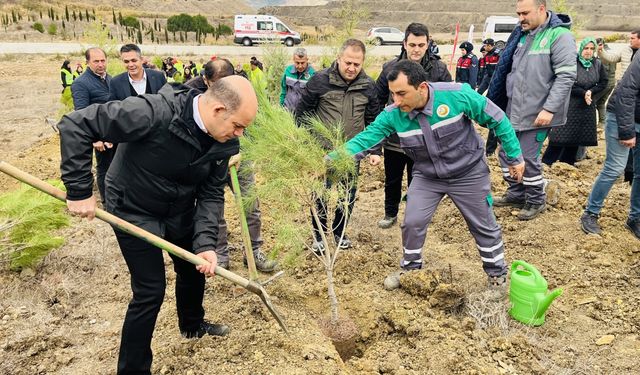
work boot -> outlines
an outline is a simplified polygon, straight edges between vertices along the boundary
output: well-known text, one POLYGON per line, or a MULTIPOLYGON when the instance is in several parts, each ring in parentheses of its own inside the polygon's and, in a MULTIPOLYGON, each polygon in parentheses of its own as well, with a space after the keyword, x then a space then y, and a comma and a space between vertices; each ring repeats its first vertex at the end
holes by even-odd
POLYGON ((227 325, 211 323, 203 320, 197 329, 193 331, 181 331, 181 335, 185 338, 201 338, 206 334, 214 336, 227 336, 231 329, 227 325))
POLYGON ((554 206, 558 203, 561 191, 559 182, 552 180, 544 179, 543 189, 546 195, 546 203, 552 206, 554 206))
POLYGON ((341 236, 337 235, 334 236, 335 241, 339 249, 345 250, 348 249, 352 247, 352 243, 345 234, 341 236))
POLYGON ((640 239, 640 219, 633 219, 635 220, 628 219, 626 222, 625 226, 633 233, 636 238, 640 239))
MULTIPOLYGON (((272 272, 277 269, 278 265, 277 261, 273 260, 269 260, 265 254, 259 249, 255 249, 253 252, 256 268, 258 270, 262 272, 268 273, 272 272)), ((247 267, 247 260, 244 256, 244 263, 247 267)))
POLYGON ((596 234, 600 235, 602 231, 598 223, 599 216, 595 214, 588 212, 584 212, 580 219, 581 225, 581 229, 587 234, 596 234))
POLYGON ((497 300, 505 298, 507 294, 507 275, 493 276, 488 276, 488 281, 487 290, 491 293, 491 297, 497 300))
POLYGON ((324 254, 325 248, 325 247, 324 243, 320 240, 314 240, 314 241, 311 247, 313 252, 317 255, 321 256, 324 254))
POLYGON ((510 197, 509 196, 505 194, 504 196, 495 198, 493 202, 493 206, 498 207, 508 207, 523 208, 525 204, 524 200, 521 200, 510 197))
POLYGON ((546 205, 544 202, 541 204, 534 204, 526 203, 520 211, 517 216, 521 220, 525 221, 533 219, 546 210, 546 205))
POLYGON ((383 229, 387 229, 393 226, 397 221, 397 216, 389 217, 391 216, 386 216, 378 222, 378 227, 383 229))
POLYGON ((403 275, 408 271, 404 269, 401 269, 394 272, 386 277, 383 284, 385 289, 385 290, 389 291, 397 289, 400 287, 400 280, 402 276, 403 275))

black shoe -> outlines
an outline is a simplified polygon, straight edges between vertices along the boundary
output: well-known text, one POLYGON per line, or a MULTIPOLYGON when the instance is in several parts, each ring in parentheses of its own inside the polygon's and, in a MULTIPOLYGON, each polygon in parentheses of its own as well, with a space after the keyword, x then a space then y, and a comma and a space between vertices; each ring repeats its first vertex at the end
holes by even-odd
POLYGON ((539 204, 535 204, 525 203, 524 207, 520 211, 517 216, 521 220, 529 220, 533 219, 546 210, 546 203, 539 204))
POLYGON ((599 216, 595 214, 588 212, 584 212, 580 219, 581 225, 581 229, 587 234, 601 234, 602 231, 598 223, 599 216))
POLYGON ((626 222, 625 226, 633 233, 636 238, 640 239, 640 219, 630 220, 629 218, 626 222))
POLYGON ((523 208, 525 204, 524 200, 520 200, 507 196, 509 195, 503 195, 505 196, 495 198, 493 202, 493 206, 498 207, 508 207, 523 208))
POLYGON ((324 255, 325 247, 324 243, 320 240, 314 240, 314 241, 311 247, 313 252, 317 255, 320 256, 324 255))
POLYGON ((230 332, 230 328, 227 325, 221 324, 210 323, 206 321, 202 321, 200 324, 198 329, 194 331, 181 331, 181 335, 185 338, 201 338, 206 334, 214 336, 226 336, 230 332))
MULTIPOLYGON (((278 265, 277 261, 273 260, 269 260, 265 254, 260 250, 258 249, 253 251, 256 269, 262 272, 269 273, 274 271, 277 269, 278 265)), ((244 265, 247 266, 247 261, 245 256, 244 261, 244 265)))
POLYGON ((345 235, 340 236, 336 235, 334 237, 336 243, 338 247, 339 248, 344 250, 352 247, 352 243, 345 234, 345 235))

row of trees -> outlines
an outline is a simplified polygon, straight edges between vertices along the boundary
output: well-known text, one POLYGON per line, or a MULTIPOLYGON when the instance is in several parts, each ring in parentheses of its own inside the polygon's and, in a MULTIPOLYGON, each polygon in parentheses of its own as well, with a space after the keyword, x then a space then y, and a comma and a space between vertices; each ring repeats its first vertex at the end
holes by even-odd
MULTIPOLYGON (((199 44, 205 42, 208 36, 214 37, 216 41, 222 36, 233 34, 233 29, 225 24, 219 23, 215 26, 209 23, 206 17, 201 15, 192 16, 184 13, 169 17, 163 28, 163 22, 154 18, 152 23, 143 21, 134 16, 123 16, 121 12, 112 8, 112 20, 114 27, 110 27, 96 18, 95 9, 89 10, 70 9, 66 4, 63 12, 52 7, 39 9, 27 9, 26 19, 30 24, 32 29, 41 33, 47 33, 52 36, 59 35, 64 39, 70 38, 73 30, 73 39, 77 38, 75 21, 100 22, 102 26, 108 30, 108 36, 111 40, 128 41, 134 41, 138 43, 148 42, 155 43, 186 42, 195 40, 199 44), (47 27, 44 21, 47 17, 51 21, 47 27), (68 26, 73 26, 71 30, 66 31, 68 26), (46 9, 46 15, 42 14, 46 9)), ((0 14, 0 21, 7 32, 7 25, 18 24, 23 18, 24 14, 18 8, 14 8, 8 13, 0 14)), ((22 31, 22 25, 18 25, 17 29, 22 31)), ((81 32, 78 36, 82 36, 85 32, 81 32)))

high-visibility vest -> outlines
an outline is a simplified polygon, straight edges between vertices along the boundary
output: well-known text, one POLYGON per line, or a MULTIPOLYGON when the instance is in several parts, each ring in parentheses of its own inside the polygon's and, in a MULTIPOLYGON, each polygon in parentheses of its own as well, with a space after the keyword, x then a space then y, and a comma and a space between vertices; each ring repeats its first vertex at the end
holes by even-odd
POLYGON ((65 69, 61 69, 61 73, 63 73, 64 74, 66 86, 70 86, 72 83, 74 78, 72 73, 65 69))

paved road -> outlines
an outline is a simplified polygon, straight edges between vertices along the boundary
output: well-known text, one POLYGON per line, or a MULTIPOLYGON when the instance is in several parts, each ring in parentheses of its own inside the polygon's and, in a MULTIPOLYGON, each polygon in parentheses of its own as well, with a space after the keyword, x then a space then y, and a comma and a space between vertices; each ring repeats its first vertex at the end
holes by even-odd
MULTIPOLYGON (((263 49, 258 46, 249 47, 237 46, 204 46, 182 45, 140 45, 143 52, 148 54, 165 56, 174 55, 208 55, 215 54, 223 56, 259 56, 263 54, 263 49)), ((20 43, 0 42, 0 54, 80 54, 90 45, 79 43, 20 43)), ((392 56, 398 54, 400 49, 400 45, 393 45, 391 46, 384 46, 368 47, 368 54, 376 56, 392 56)), ((311 56, 318 56, 327 53, 327 47, 314 45, 313 46, 303 45, 311 56)), ((439 46, 441 54, 450 55, 452 51, 452 46, 444 46, 439 46)), ((294 50, 290 46, 289 49, 294 50)))

